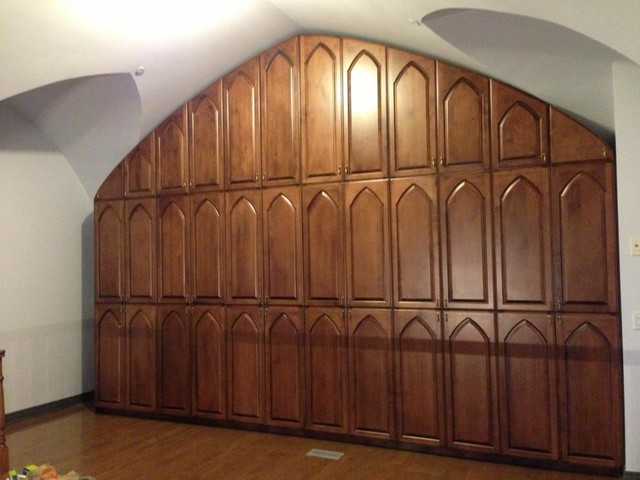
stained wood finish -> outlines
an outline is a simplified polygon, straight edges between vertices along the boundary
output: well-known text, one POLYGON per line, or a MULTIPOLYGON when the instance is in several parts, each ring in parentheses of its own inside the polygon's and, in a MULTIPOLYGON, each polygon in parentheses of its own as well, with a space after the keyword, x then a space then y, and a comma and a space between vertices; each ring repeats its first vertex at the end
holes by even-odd
POLYGON ((301 192, 300 187, 285 187, 264 189, 262 201, 263 209, 263 237, 262 242, 264 253, 264 302, 285 305, 303 305, 303 279, 302 268, 303 264, 302 241, 302 215, 301 192))
POLYGON ((465 450, 492 452, 498 451, 498 400, 496 358, 496 345, 494 325, 494 314, 486 312, 468 312, 450 311, 445 313, 445 372, 447 399, 448 445, 465 450))
POLYGON ((435 61, 422 56, 387 47, 388 103, 389 117, 389 167, 391 176, 410 176, 436 173, 436 86, 435 61))
POLYGON ((551 158, 552 164, 557 164, 569 162, 592 160, 609 160, 613 158, 613 152, 609 146, 601 139, 580 123, 554 108, 550 106, 550 138, 551 158))
POLYGON ((387 131, 386 82, 386 49, 381 45, 350 39, 343 39, 343 72, 345 165, 346 179, 384 178, 388 173, 387 131))
POLYGON ((95 405, 116 408, 124 408, 125 404, 125 329, 124 306, 120 304, 97 304, 95 308, 94 338, 95 352, 95 389, 94 399, 95 405))
POLYGON ((124 300, 125 280, 125 236, 124 201, 120 200, 96 202, 94 212, 95 264, 95 300, 101 302, 120 302, 124 300))
POLYGON ((514 171, 495 172, 493 176, 494 214, 495 235, 497 308, 505 309, 552 310, 553 300, 549 179, 548 169, 521 169, 514 171))
POLYGON ((218 80, 193 99, 188 102, 189 126, 189 163, 190 173, 189 188, 192 192, 211 190, 218 190, 224 188, 224 157, 223 124, 222 80, 218 80))
POLYGON ((303 235, 304 247, 304 284, 305 304, 310 305, 344 305, 345 285, 345 280, 343 198, 343 186, 338 184, 326 184, 317 186, 303 186, 303 193, 304 208, 303 213, 304 231, 303 235))
POLYGON ((500 397, 501 449, 504 454, 534 458, 559 459, 557 404, 557 386, 555 352, 555 323, 552 315, 540 313, 505 313, 498 313, 498 322, 500 386, 500 397))
POLYGON ((160 382, 159 388, 160 392, 159 407, 161 412, 180 415, 189 415, 191 411, 191 373, 190 369, 191 357, 190 341, 191 313, 190 308, 184 305, 163 305, 158 307, 158 327, 160 382))
POLYGON ((228 333, 228 357, 227 361, 228 413, 229 419, 252 423, 264 423, 264 346, 263 342, 264 328, 264 321, 261 308, 253 306, 227 307, 228 333))
POLYGON ((191 301, 199 303, 223 303, 225 299, 225 221, 224 194, 221 192, 198 193, 190 196, 191 268, 191 301))
POLYGON ((155 195, 156 191, 156 144, 155 131, 146 136, 123 160, 124 170, 124 182, 125 180, 124 192, 125 198, 144 197, 155 195))
POLYGON ((306 427, 311 430, 343 433, 347 433, 349 427, 348 420, 348 407, 347 326, 344 317, 344 310, 339 308, 309 307, 305 309, 306 395, 307 404, 306 427), (327 396, 327 391, 332 394, 327 396))
POLYGON ((191 319, 192 349, 192 405, 194 416, 216 419, 222 419, 226 418, 227 385, 226 381, 227 369, 226 332, 225 311, 224 306, 207 306, 197 305, 193 307, 191 319))
POLYGON ((559 414, 562 439, 561 458, 572 463, 596 465, 620 465, 622 460, 622 434, 621 347, 619 319, 615 315, 581 314, 559 314, 557 323, 560 408, 559 414))
POLYGON ((404 442, 435 446, 442 446, 446 443, 445 432, 445 393, 442 356, 442 325, 440 312, 432 310, 405 310, 395 309, 394 314, 395 390, 397 439, 404 442))
POLYGON ((266 421, 267 425, 285 426, 299 428, 304 427, 305 411, 304 354, 304 330, 302 312, 301 307, 289 307, 271 306, 265 309, 265 345, 266 397, 266 421))
POLYGON ((440 223, 442 247, 442 273, 444 308, 493 308, 493 269, 491 221, 491 194, 489 173, 459 173, 440 177, 440 223))
POLYGON ((260 74, 259 61, 256 57, 230 73, 223 78, 225 161, 226 187, 231 189, 240 188, 256 187, 260 185, 261 165, 260 126, 260 74))
POLYGON ((302 182, 309 183, 340 181, 343 175, 343 132, 342 109, 342 42, 341 38, 322 36, 301 36, 300 41, 300 64, 301 122, 301 140, 302 182))
POLYGON ((168 194, 184 193, 188 191, 189 181, 188 134, 188 118, 187 105, 185 104, 160 124, 155 130, 156 141, 157 187, 159 195, 168 194))
POLYGON ((375 306, 382 307, 391 305, 391 280, 389 220, 389 204, 388 181, 378 181, 352 182, 345 184, 346 241, 347 269, 347 304, 355 306, 375 306))
POLYGON ((262 158, 262 184, 265 186, 300 183, 300 159, 299 155, 300 135, 299 60, 300 62, 299 38, 295 37, 264 52, 260 57, 261 84, 262 158))
POLYGON ((157 357, 156 344, 156 309, 155 305, 135 304, 128 304, 126 310, 126 409, 134 411, 155 411, 157 406, 156 395, 156 361, 157 357))
POLYGON ((153 303, 156 299, 156 201, 152 198, 147 199, 125 200, 125 231, 126 265, 125 269, 126 287, 125 301, 135 303, 153 303))
POLYGON ((262 251, 261 192, 257 190, 245 190, 226 193, 227 222, 226 227, 228 251, 227 256, 227 294, 229 302, 248 304, 260 304, 262 293, 262 251))
POLYGON ((437 61, 438 135, 438 153, 439 171, 468 170, 488 169, 490 164, 489 135, 489 81, 486 77, 437 61))
POLYGON ((5 438, 5 409, 4 396, 3 381, 4 379, 2 371, 2 359, 5 355, 5 351, 0 349, 0 472, 8 472, 10 463, 9 460, 9 450, 5 438))
POLYGON ((189 198, 185 195, 159 197, 157 201, 158 233, 158 301, 167 303, 188 302, 190 297, 190 260, 189 198))
POLYGON ((440 261, 438 223, 438 199, 436 177, 417 177, 408 179, 394 179, 390 180, 391 203, 391 224, 393 271, 393 301, 395 307, 426 308, 440 308, 440 261))
POLYGON ((554 253, 557 283, 556 308, 563 311, 603 311, 614 312, 618 310, 616 243, 616 221, 614 215, 613 169, 611 164, 588 163, 586 164, 560 166, 552 169, 552 191, 554 234, 554 253))
POLYGON ((120 162, 106 178, 96 193, 95 200, 101 200, 122 199, 124 196, 124 162, 120 162))
POLYGON ((548 106, 543 102, 529 95, 491 79, 491 117, 492 165, 494 169, 522 166, 543 166, 548 164, 549 136, 548 106))

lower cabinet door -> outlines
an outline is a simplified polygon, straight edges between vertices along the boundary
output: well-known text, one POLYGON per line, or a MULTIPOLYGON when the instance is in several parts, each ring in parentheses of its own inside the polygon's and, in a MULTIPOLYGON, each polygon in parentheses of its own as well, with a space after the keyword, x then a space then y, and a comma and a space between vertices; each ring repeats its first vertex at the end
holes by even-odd
POLYGON ((183 305, 158 305, 158 333, 160 380, 160 412, 178 415, 189 415, 191 411, 190 350, 190 307, 183 305))
POLYGON ((128 304, 126 310, 126 408, 135 411, 155 411, 157 405, 156 398, 156 357, 156 305, 142 304, 128 304))
POLYGON ((95 348, 95 403, 96 407, 123 408, 125 404, 125 348, 124 307, 120 304, 97 304, 95 308, 94 340, 95 348))

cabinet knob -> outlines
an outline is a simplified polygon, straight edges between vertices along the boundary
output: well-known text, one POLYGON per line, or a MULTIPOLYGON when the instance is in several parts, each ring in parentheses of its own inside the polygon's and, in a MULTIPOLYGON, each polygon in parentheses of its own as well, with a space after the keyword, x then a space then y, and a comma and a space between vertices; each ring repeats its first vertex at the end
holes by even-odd
POLYGON ((444 160, 443 156, 440 156, 439 158, 440 166, 444 166, 444 160))
POLYGON ((258 182, 260 178, 259 174, 256 174, 255 177, 255 182, 258 182))
POLYGON ((340 166, 338 166, 337 171, 337 172, 339 176, 342 172, 342 167, 340 166))

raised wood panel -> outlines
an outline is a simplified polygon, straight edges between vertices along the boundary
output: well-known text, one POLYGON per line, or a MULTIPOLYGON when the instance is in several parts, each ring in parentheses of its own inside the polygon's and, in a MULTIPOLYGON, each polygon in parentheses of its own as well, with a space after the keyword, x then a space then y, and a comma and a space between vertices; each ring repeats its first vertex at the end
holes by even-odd
POLYGON ((156 298, 156 202, 154 198, 144 199, 126 200, 125 205, 125 230, 126 266, 125 270, 126 282, 126 300, 135 303, 154 303, 156 298))
POLYGON ((101 185, 96 194, 95 200, 107 200, 120 199, 124 198, 124 162, 120 162, 107 177, 101 185))
POLYGON ((188 139, 188 120, 187 105, 185 104, 165 120, 155 129, 156 141, 157 175, 157 188, 158 194, 169 194, 184 193, 188 190, 189 178, 188 139))
POLYGON ((266 423, 271 425, 303 428, 305 415, 304 360, 304 331, 301 307, 277 307, 266 307, 265 322, 266 398, 266 423))
POLYGON ((129 304, 126 309, 126 408, 130 410, 151 412, 156 410, 156 366, 157 362, 156 345, 156 309, 155 305, 129 304))
POLYGON ((303 193, 304 208, 303 213, 304 231, 303 235, 304 245, 304 282, 305 304, 310 305, 344 305, 345 284, 343 198, 343 185, 328 184, 319 186, 303 186, 303 193))
POLYGON ((342 42, 341 38, 322 36, 301 36, 300 41, 300 57, 301 127, 301 145, 302 179, 304 183, 336 181, 342 179, 343 157, 342 85, 342 42))
POLYGON ((223 121, 222 81, 218 80, 193 99, 188 102, 190 151, 189 150, 190 169, 190 191, 218 190, 224 187, 224 160, 223 121))
POLYGON ((397 437, 398 441, 442 447, 445 443, 445 395, 442 356, 442 330, 441 313, 433 310, 406 310, 394 309, 395 372, 395 397, 396 405, 397 437))
POLYGON ((554 234, 554 254, 556 270, 557 288, 556 308, 565 311, 605 311, 614 312, 618 310, 616 244, 616 227, 614 212, 614 185, 612 164, 607 163, 593 163, 576 166, 569 165, 552 168, 552 191, 554 234))
POLYGON ((223 303, 225 298, 225 260, 226 256, 225 241, 225 223, 224 194, 220 192, 204 193, 190 195, 191 235, 191 300, 200 303, 223 303))
POLYGON ((499 448, 498 439, 498 403, 494 314, 486 312, 458 312, 450 311, 445 313, 445 372, 447 400, 448 445, 465 450, 497 452, 499 448))
POLYGON ((347 276, 347 289, 348 305, 359 306, 391 306, 391 281, 389 221, 388 181, 349 182, 345 186, 347 276))
POLYGON ((253 306, 239 307, 227 307, 228 331, 227 347, 228 351, 228 381, 228 417, 232 420, 251 423, 264 423, 264 363, 263 344, 264 324, 261 308, 253 306))
POLYGON ((227 395, 226 372, 227 362, 225 311, 224 306, 203 306, 197 305, 193 307, 191 332, 192 336, 192 403, 193 412, 195 416, 217 419, 226 419, 226 405, 227 395))
POLYGON ((557 164, 569 162, 593 160, 611 160, 614 155, 612 149, 600 138, 580 123, 554 108, 550 106, 550 142, 551 160, 552 164, 557 164))
POLYGON ((549 177, 547 169, 520 169, 516 171, 495 172, 493 177, 496 266, 497 306, 501 309, 518 309, 549 310, 553 308, 551 240, 551 230, 549 188, 549 177))
POLYGON ((259 61, 257 56, 227 75, 223 79, 225 158, 226 187, 230 189, 255 187, 260 185, 260 170, 261 156, 260 133, 260 100, 259 61))
POLYGON ((391 224, 394 289, 393 302, 396 307, 423 308, 440 308, 440 261, 438 223, 438 204, 437 183, 435 177, 417 177, 409 179, 392 179, 390 183, 391 201, 391 224))
POLYGON ((264 188, 262 201, 263 207, 264 292, 264 302, 286 305, 302 305, 303 299, 303 286, 302 267, 303 263, 302 244, 302 215, 301 192, 300 187, 264 188))
POLYGON ((436 173, 436 86, 435 61, 426 57, 387 47, 387 57, 389 128, 390 176, 404 176, 430 174, 436 173))
POLYGON ((95 322, 94 326, 95 342, 95 405, 99 407, 124 408, 125 402, 125 330, 124 307, 118 304, 97 304, 95 308, 95 322))
POLYGON ((262 177, 263 185, 299 184, 300 176, 300 158, 299 151, 300 141, 299 130, 300 126, 299 69, 300 54, 298 37, 294 37, 264 52, 260 57, 262 108, 261 112, 262 132, 262 177))
POLYGON ((534 458, 559 459, 558 433, 556 364, 555 355, 555 335, 554 322, 551 315, 540 313, 505 313, 498 313, 499 360, 501 400, 500 412, 502 452, 506 454, 534 458))
POLYGON ((124 201, 108 201, 106 202, 96 202, 94 212, 95 266, 95 300, 101 302, 119 302, 124 300, 125 278, 125 234, 124 201))
POLYGON ((440 177, 440 203, 441 217, 440 221, 442 250, 442 274, 444 306, 452 308, 491 308, 493 304, 493 265, 492 248, 490 178, 488 173, 474 173, 449 175, 440 177))
POLYGON ((158 301, 172 303, 189 301, 190 293, 189 279, 190 273, 189 251, 190 243, 189 216, 189 198, 185 195, 159 197, 157 206, 158 226, 158 301))
POLYGON ((492 163, 493 168, 506 168, 520 166, 543 166, 548 164, 549 140, 549 133, 548 108, 547 104, 529 95, 491 79, 491 115, 492 163))
POLYGON ((622 466, 622 428, 621 347, 619 319, 613 315, 583 314, 559 314, 557 323, 560 408, 559 414, 562 437, 561 458, 575 464, 622 466))
POLYGON ((155 133, 153 132, 146 137, 127 155, 123 161, 124 167, 124 179, 125 183, 124 192, 126 198, 153 196, 156 192, 156 169, 155 154, 156 144, 155 133))
POLYGON ((190 368, 191 358, 190 339, 191 335, 190 330, 191 322, 189 306, 181 305, 165 305, 158 307, 159 348, 160 386, 159 384, 160 394, 159 407, 162 412, 177 415, 189 415, 191 411, 191 372, 190 368))
POLYGON ((307 402, 307 415, 306 428, 311 430, 341 433, 347 433, 349 427, 348 422, 348 402, 347 327, 344 317, 344 310, 339 308, 307 307, 305 311, 305 335, 307 402), (331 395, 326 394, 331 391, 331 395))

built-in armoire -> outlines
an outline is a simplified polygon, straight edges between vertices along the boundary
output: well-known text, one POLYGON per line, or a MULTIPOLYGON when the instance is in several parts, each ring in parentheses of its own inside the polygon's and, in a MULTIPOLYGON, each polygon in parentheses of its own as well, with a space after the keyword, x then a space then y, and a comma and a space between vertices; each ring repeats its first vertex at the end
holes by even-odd
POLYGON ((298 36, 273 47, 218 80, 163 121, 110 173, 95 198, 95 400, 98 410, 285 432, 549 467, 615 473, 623 466, 621 365, 613 150, 578 122, 536 98, 490 78, 416 54, 360 40, 323 36, 298 36))

